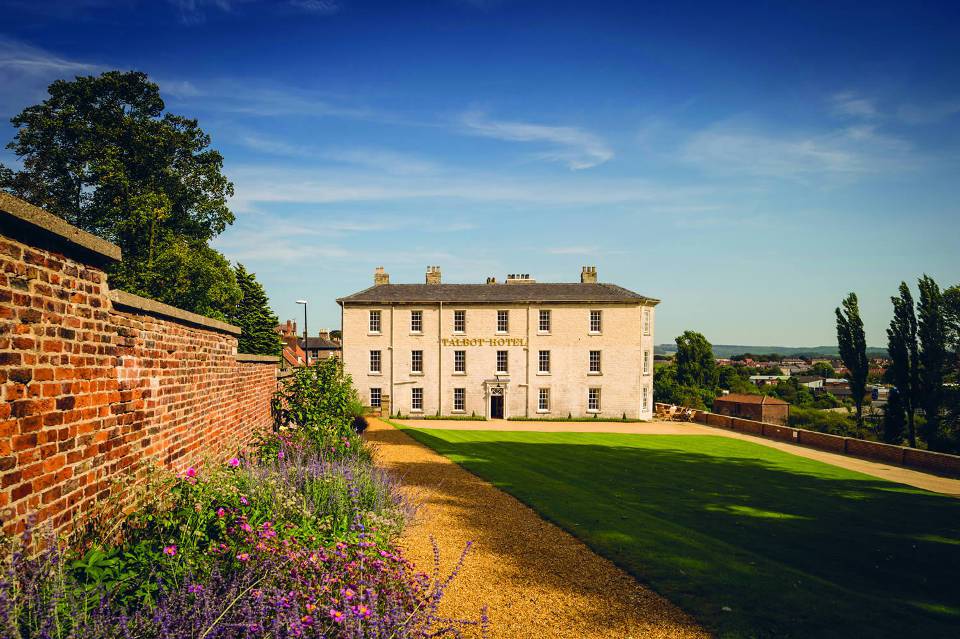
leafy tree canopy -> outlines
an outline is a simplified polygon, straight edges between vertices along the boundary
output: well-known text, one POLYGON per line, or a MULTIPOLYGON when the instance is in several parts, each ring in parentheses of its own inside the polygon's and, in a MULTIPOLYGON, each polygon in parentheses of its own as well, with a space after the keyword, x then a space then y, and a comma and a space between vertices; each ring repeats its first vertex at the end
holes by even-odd
POLYGON ((242 293, 242 298, 228 315, 228 321, 243 329, 238 341, 238 351, 245 353, 279 356, 282 348, 282 342, 276 330, 279 320, 270 308, 268 298, 261 284, 257 281, 254 273, 248 272, 242 264, 237 264, 235 271, 236 279, 242 293))
POLYGON ((226 203, 234 188, 222 173, 223 157, 210 147, 210 137, 200 129, 196 120, 167 113, 157 85, 140 72, 109 71, 98 76, 85 76, 50 84, 46 101, 27 108, 10 120, 19 131, 7 147, 20 157, 24 168, 16 172, 0 164, 0 187, 63 218, 78 227, 120 245, 124 260, 111 275, 115 285, 192 311, 220 317, 239 299, 240 292, 228 262, 206 244, 235 220, 226 203))
POLYGON ((717 386, 718 378, 714 356, 710 342, 700 333, 688 330, 676 338, 677 350, 676 360, 677 380, 679 384, 683 385, 713 389, 717 386))

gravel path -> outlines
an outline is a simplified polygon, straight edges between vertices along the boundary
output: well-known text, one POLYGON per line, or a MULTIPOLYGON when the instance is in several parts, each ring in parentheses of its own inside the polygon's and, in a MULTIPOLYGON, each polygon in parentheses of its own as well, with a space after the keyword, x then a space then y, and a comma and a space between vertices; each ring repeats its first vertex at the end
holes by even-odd
POLYGON ((446 616, 477 618, 482 605, 488 606, 492 637, 542 639, 709 637, 689 616, 598 555, 572 536, 544 520, 528 507, 378 419, 371 419, 365 438, 377 447, 377 462, 399 474, 405 491, 420 506, 417 516, 400 539, 407 556, 421 569, 429 571, 433 563, 432 535, 440 545, 442 575, 449 571, 468 541, 474 542, 463 569, 446 594, 441 610, 446 616))

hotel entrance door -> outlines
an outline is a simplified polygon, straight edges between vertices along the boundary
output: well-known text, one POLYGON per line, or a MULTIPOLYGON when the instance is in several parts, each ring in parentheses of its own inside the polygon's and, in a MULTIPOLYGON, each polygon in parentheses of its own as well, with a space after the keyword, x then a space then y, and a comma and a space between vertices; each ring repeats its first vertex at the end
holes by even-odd
POLYGON ((491 419, 503 419, 504 415, 504 399, 503 395, 492 395, 490 399, 490 415, 491 419))

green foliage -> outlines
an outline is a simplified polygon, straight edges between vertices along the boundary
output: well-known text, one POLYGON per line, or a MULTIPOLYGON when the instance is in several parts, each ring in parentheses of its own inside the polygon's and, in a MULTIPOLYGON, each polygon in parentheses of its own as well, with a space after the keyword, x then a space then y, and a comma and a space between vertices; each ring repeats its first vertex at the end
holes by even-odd
POLYGON ((940 411, 943 405, 943 392, 944 370, 947 361, 946 352, 947 326, 944 314, 942 294, 936 282, 925 274, 918 282, 919 293, 917 335, 919 344, 918 361, 919 367, 918 406, 923 409, 925 420, 925 427, 922 434, 929 448, 939 450, 941 442, 940 423, 940 411))
POLYGON ((254 273, 248 272, 242 264, 237 264, 235 271, 236 280, 242 295, 241 299, 230 311, 227 320, 231 323, 240 327, 242 332, 238 339, 238 351, 244 353, 280 356, 283 344, 276 330, 279 320, 269 306, 269 300, 262 286, 257 280, 254 273))
POLYGON ((856 418, 858 428, 863 426, 862 408, 869 368, 866 353, 866 344, 863 323, 860 316, 857 295, 851 292, 842 302, 842 308, 835 309, 838 345, 843 362, 849 371, 849 382, 856 408, 856 418))
POLYGON ((24 169, 16 171, 0 166, 0 187, 67 220, 71 224, 120 245, 124 257, 111 274, 114 282, 126 289, 195 312, 222 318, 226 310, 238 302, 240 294, 228 262, 206 244, 235 220, 226 202, 233 194, 233 186, 222 173, 223 157, 210 147, 210 137, 199 128, 198 121, 167 113, 157 85, 139 72, 110 71, 97 76, 85 76, 50 84, 46 101, 27 108, 10 120, 19 131, 8 146, 22 161, 24 169))
POLYGON ((884 408, 881 434, 883 441, 890 444, 901 445, 903 442, 904 433, 906 429, 907 422, 906 418, 905 405, 901 395, 896 388, 892 388, 889 393, 888 400, 884 408))
POLYGON ((859 431, 855 417, 847 413, 795 406, 790 406, 789 425, 793 427, 806 429, 835 435, 851 437, 859 437, 859 431))
POLYGON ((654 398, 659 402, 674 404, 702 410, 712 406, 713 400, 717 394, 715 388, 706 388, 685 384, 678 383, 677 365, 669 364, 655 367, 654 374, 654 398))
POLYGON ((716 387, 718 380, 715 361, 711 345, 702 334, 692 331, 685 331, 682 335, 676 338, 677 349, 676 362, 676 382, 682 386, 700 387, 712 389, 716 387))
MULTIPOLYGON (((917 335, 918 328, 914 302, 909 288, 905 282, 901 282, 898 296, 890 298, 894 309, 894 315, 887 330, 888 342, 888 349, 891 359, 891 365, 887 372, 896 390, 897 404, 894 409, 906 415, 907 433, 910 446, 916 447, 915 411, 919 392, 919 369, 917 335)), ((894 424, 899 423, 899 416, 892 416, 894 424)), ((892 410, 889 404, 886 411, 892 410)))
POLYGON ((829 364, 825 362, 817 362, 812 364, 809 370, 804 373, 805 375, 818 376, 826 378, 836 378, 836 373, 834 368, 829 364))
POLYGON ((359 404, 362 412, 351 378, 344 370, 342 362, 335 357, 317 361, 313 366, 296 368, 293 374, 280 382, 281 386, 275 395, 273 402, 275 425, 279 428, 293 427, 315 445, 323 447, 355 434, 352 425, 359 404))

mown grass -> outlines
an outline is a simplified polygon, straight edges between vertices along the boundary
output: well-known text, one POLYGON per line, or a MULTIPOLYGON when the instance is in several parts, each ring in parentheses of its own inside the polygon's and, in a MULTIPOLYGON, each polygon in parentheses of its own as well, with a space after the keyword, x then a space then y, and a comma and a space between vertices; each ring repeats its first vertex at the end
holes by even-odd
POLYGON ((722 637, 960 637, 960 500, 885 481, 748 442, 721 437, 404 429, 408 434, 520 499, 685 609, 722 637))

